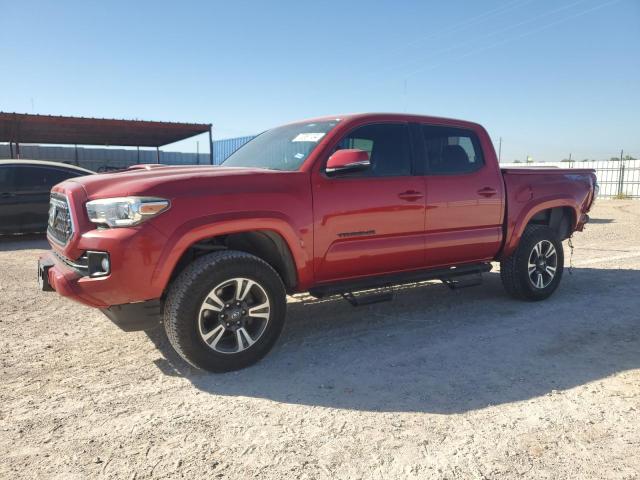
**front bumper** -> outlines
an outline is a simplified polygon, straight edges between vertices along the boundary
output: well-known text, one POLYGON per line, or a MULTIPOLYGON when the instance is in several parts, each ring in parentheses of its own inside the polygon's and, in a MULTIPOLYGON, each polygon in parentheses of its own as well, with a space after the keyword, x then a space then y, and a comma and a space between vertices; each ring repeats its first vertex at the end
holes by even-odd
POLYGON ((125 330, 138 330, 159 322, 160 301, 165 285, 155 274, 156 268, 161 261, 168 238, 149 221, 135 227, 109 228, 99 228, 89 220, 84 206, 88 199, 86 193, 80 184, 68 181, 54 187, 52 194, 65 198, 68 205, 69 218, 72 228, 64 238, 57 238, 49 228, 47 235, 52 250, 42 255, 38 263, 39 284, 42 290, 54 290, 61 295, 88 306, 101 309, 106 315, 125 330))
POLYGON ((38 279, 41 290, 46 291, 55 291, 61 295, 72 299, 86 305, 99 308, 108 306, 104 300, 92 294, 92 288, 84 288, 86 285, 80 285, 81 279, 97 280, 86 276, 74 269, 66 265, 58 256, 51 252, 47 252, 39 257, 38 262, 38 279))
POLYGON ((52 253, 45 253, 38 260, 38 281, 41 291, 55 291, 61 295, 86 305, 98 308, 115 324, 124 331, 136 331, 149 329, 161 323, 162 304, 160 299, 155 299, 117 305, 106 306, 104 300, 89 293, 86 285, 81 282, 82 279, 99 280, 95 278, 91 278, 66 265, 58 256, 52 253))
POLYGON ((139 302, 160 298, 163 292, 163 285, 154 280, 154 274, 162 249, 166 242, 166 237, 150 224, 132 228, 119 228, 100 230, 94 229, 78 234, 70 244, 63 248, 51 241, 52 251, 46 253, 41 257, 40 264, 47 264, 47 281, 55 291, 62 295, 89 306, 100 308, 139 302), (108 272, 97 271, 100 262, 93 262, 94 257, 98 260, 102 258, 108 260, 108 272))

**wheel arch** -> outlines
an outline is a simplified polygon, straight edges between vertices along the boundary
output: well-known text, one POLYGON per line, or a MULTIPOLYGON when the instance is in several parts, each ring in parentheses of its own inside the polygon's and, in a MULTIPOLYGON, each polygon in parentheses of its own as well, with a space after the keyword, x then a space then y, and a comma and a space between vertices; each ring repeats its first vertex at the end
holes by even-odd
POLYGON ((558 235, 561 240, 563 240, 569 237, 575 227, 577 217, 575 212, 570 206, 558 206, 539 210, 531 216, 525 227, 532 224, 546 225, 553 229, 558 235))
POLYGON ((513 226, 511 235, 501 256, 508 256, 516 249, 518 245, 526 227, 531 224, 547 225, 555 231, 561 240, 569 238, 577 226, 577 220, 579 217, 579 205, 570 199, 563 198, 539 202, 530 208, 525 209, 513 226))
POLYGON ((308 281, 307 256, 298 238, 289 224, 277 219, 246 219, 221 222, 195 227, 183 227, 184 232, 177 231, 167 244, 154 273, 153 284, 163 293, 170 283, 184 268, 196 258, 204 254, 219 250, 239 250, 255 255, 271 265, 281 277, 288 293, 296 291, 300 284, 308 281))

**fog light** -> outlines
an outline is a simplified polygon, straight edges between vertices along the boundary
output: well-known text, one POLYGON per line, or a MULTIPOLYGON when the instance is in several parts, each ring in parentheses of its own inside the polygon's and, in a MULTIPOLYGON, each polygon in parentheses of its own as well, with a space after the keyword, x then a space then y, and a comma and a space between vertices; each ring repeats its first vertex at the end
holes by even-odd
POLYGON ((99 277, 106 276, 110 274, 110 263, 109 254, 106 252, 88 251, 87 254, 89 275, 92 277, 99 277))

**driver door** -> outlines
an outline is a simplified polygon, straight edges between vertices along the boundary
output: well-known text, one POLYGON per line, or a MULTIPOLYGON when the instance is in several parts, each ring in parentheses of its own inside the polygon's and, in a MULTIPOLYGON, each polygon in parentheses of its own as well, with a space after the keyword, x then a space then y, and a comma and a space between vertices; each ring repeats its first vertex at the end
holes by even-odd
POLYGON ((363 171, 329 174, 324 172, 316 176, 313 183, 315 273, 317 282, 322 283, 417 269, 424 265, 425 187, 422 177, 413 176, 413 158, 408 125, 404 123, 380 123, 358 127, 342 139, 337 148, 355 148, 367 151, 370 157, 370 167, 363 171))

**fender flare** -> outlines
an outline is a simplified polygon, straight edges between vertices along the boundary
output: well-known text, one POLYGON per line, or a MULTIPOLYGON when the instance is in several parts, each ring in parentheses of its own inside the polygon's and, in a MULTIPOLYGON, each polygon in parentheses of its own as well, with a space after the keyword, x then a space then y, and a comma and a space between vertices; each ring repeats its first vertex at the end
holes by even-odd
POLYGON ((194 244, 212 237, 254 231, 272 232, 280 236, 284 241, 290 252, 296 269, 298 286, 311 284, 311 260, 305 250, 303 241, 284 215, 278 212, 254 212, 242 213, 234 212, 227 214, 221 214, 193 219, 181 225, 170 235, 160 256, 152 277, 152 284, 161 294, 166 288, 173 272, 184 253, 194 244))
POLYGON ((551 197, 545 197, 523 207, 518 217, 508 229, 511 232, 503 250, 501 256, 508 256, 516 249, 527 225, 534 216, 542 211, 559 207, 572 209, 574 213, 573 222, 571 226, 571 232, 576 228, 578 219, 580 218, 580 207, 574 198, 563 195, 558 195, 551 197))

